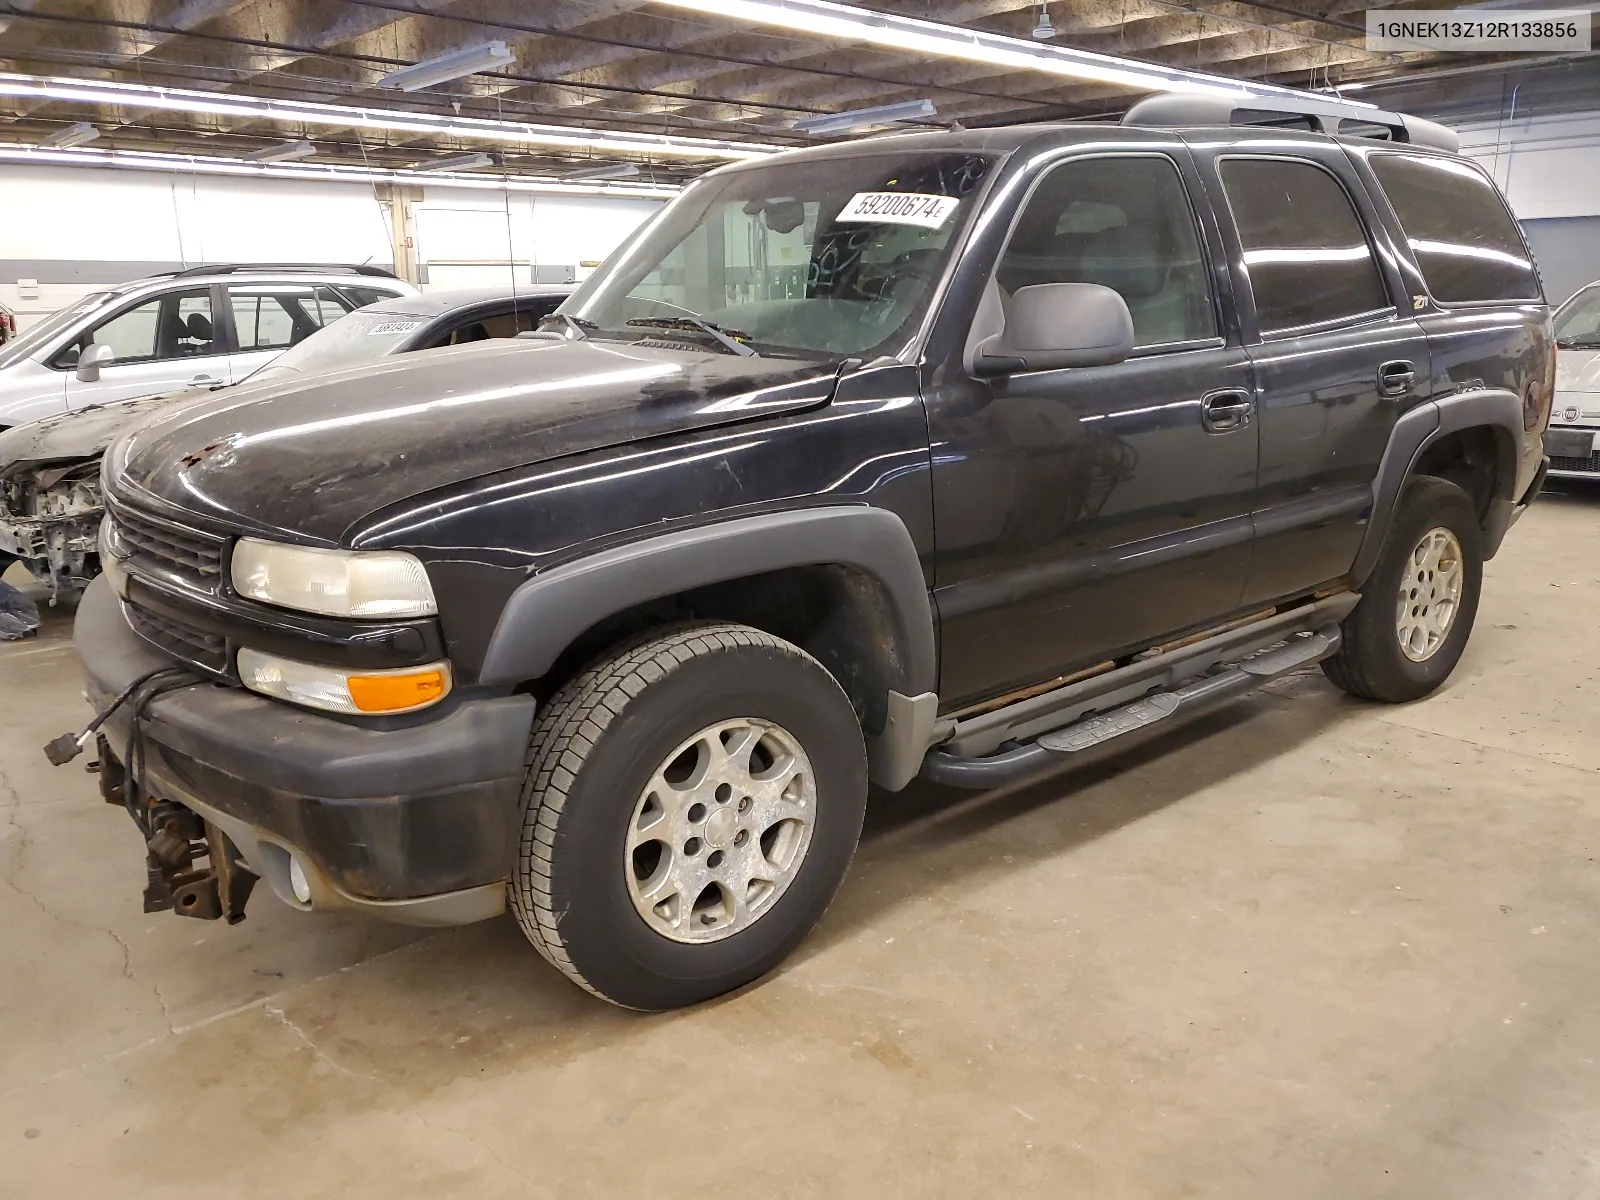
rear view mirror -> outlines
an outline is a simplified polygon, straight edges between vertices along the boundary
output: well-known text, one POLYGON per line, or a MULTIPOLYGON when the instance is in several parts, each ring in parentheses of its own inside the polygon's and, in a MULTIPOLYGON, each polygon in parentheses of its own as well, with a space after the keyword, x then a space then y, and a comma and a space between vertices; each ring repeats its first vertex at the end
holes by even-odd
POLYGON ((113 349, 108 345, 93 342, 79 356, 76 369, 76 377, 79 381, 87 383, 97 382, 100 377, 101 368, 114 362, 115 356, 113 349))
POLYGON ((979 343, 973 355, 972 368, 980 376, 1112 364, 1125 360, 1134 349, 1134 328, 1127 304, 1118 292, 1102 285, 1085 283, 1053 283, 1021 287, 1009 298, 1001 331, 979 343))

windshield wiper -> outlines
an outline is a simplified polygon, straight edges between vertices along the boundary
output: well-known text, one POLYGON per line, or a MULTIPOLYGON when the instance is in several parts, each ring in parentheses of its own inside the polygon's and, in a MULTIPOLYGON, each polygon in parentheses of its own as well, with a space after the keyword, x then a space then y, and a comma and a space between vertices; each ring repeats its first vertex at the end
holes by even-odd
POLYGON ((741 331, 724 328, 694 315, 687 315, 680 317, 640 318, 631 319, 626 322, 629 326, 681 330, 696 329, 709 335, 729 352, 743 356, 754 356, 756 351, 738 339, 748 339, 750 335, 741 331))
POLYGON ((1558 339, 1556 343, 1558 348, 1567 349, 1600 349, 1600 338, 1577 338, 1565 340, 1558 339))

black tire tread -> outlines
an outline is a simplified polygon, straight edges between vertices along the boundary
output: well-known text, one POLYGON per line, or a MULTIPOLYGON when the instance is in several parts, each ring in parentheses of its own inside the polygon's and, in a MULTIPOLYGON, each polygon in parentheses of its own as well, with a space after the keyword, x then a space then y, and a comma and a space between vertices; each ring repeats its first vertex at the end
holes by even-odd
MULTIPOLYGON (((1363 611, 1365 599, 1342 623, 1340 649, 1321 664, 1325 675, 1337 688, 1360 698, 1383 702, 1397 701, 1379 676, 1382 644, 1379 639, 1388 636, 1388 630, 1370 615, 1373 610, 1363 611)), ((1456 484, 1436 476, 1418 475, 1409 480, 1402 491, 1369 580, 1378 575, 1390 558, 1405 522, 1401 515, 1419 508, 1431 509, 1453 501, 1471 502, 1465 492, 1456 484)), ((1381 612, 1380 617, 1386 621, 1389 614, 1381 612)))
POLYGON ((699 623, 687 626, 658 628, 624 643, 574 677, 558 690, 536 721, 530 737, 522 795, 523 815, 517 865, 509 890, 512 911, 525 936, 548 962, 589 993, 616 1004, 577 969, 562 941, 550 889, 552 853, 564 806, 577 776, 607 728, 635 697, 693 659, 721 650, 760 646, 788 654, 826 670, 798 646, 748 626, 730 623, 699 623))

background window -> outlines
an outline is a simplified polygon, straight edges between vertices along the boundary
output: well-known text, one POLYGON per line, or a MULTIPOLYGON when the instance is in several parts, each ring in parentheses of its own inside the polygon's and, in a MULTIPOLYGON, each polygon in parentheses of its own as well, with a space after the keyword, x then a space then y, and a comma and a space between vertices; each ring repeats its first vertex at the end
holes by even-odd
POLYGON ((63 369, 73 367, 83 349, 93 342, 111 347, 117 363, 136 363, 212 354, 216 352, 210 294, 208 288, 170 294, 123 310, 95 327, 59 353, 50 365, 63 369))
POLYGON ((1065 282, 1097 283, 1117 290, 1130 307, 1138 347, 1215 337, 1216 328, 1205 263, 1200 252, 1194 217, 1175 165, 1163 157, 1085 159, 1053 168, 1030 197, 996 273, 997 281, 1007 295, 1026 285, 1065 282))
POLYGON ((1445 303, 1499 300, 1539 300, 1542 292, 1514 220, 1494 186, 1476 170, 1460 162, 1378 153, 1369 160, 1397 215, 1432 295, 1445 303))
POLYGON ((1590 287, 1579 292, 1562 305, 1554 316, 1554 333, 1558 347, 1572 349, 1600 349, 1600 287, 1590 287))
POLYGON ((1349 318, 1393 308, 1358 215, 1342 185, 1329 172, 1306 162, 1279 160, 1225 160, 1220 166, 1228 203, 1239 232, 1261 330, 1265 332, 1349 318))
POLYGON ((88 341, 110 346, 117 362, 149 361, 156 357, 156 337, 161 305, 161 300, 153 300, 119 314, 100 326, 89 336, 88 341))
POLYGON ((363 307, 383 300, 394 299, 395 293, 370 287, 342 287, 341 291, 353 299, 357 307, 363 307))
POLYGON ((331 288, 287 285, 272 287, 236 287, 228 289, 240 350, 285 349, 346 314, 350 305, 331 288))

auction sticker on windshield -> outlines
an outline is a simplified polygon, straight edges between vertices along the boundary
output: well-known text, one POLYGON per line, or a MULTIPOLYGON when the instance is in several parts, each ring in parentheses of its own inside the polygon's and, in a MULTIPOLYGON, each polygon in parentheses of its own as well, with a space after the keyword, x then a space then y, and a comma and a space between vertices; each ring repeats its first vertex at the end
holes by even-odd
POLYGON ((835 220, 843 222, 884 223, 938 228, 943 225, 960 202, 959 198, 933 194, 898 192, 867 192, 855 194, 835 220))
POLYGON ((423 323, 420 319, 385 319, 367 330, 368 336, 409 332, 423 323))

